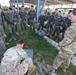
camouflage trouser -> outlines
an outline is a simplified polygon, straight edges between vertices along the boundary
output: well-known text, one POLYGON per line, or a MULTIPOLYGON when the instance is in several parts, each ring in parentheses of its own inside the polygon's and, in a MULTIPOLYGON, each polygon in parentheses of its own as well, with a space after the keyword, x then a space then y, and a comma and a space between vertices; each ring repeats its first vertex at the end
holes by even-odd
POLYGON ((25 30, 27 25, 26 20, 21 20, 21 29, 22 31, 25 30))
POLYGON ((4 74, 5 75, 25 75, 27 71, 32 69, 33 67, 33 63, 31 58, 27 57, 25 60, 20 63, 18 63, 18 64, 14 66, 14 63, 12 63, 9 61, 6 60, 8 59, 3 59, 1 63, 2 71, 4 74))
POLYGON ((73 56, 71 52, 71 55, 65 51, 65 52, 60 51, 59 53, 54 60, 53 64, 53 68, 56 69, 57 69, 62 65, 63 66, 64 64, 65 68, 68 68, 70 64, 72 56, 73 56))
POLYGON ((18 30, 18 22, 16 22, 17 24, 15 26, 15 32, 19 31, 18 30))
POLYGON ((29 20, 30 27, 30 31, 34 30, 33 31, 35 32, 35 24, 34 20, 29 19, 31 20, 29 20))
POLYGON ((8 24, 8 30, 10 34, 14 34, 15 30, 14 25, 8 24))
POLYGON ((2 40, 4 39, 0 40, 0 56, 2 56, 6 50, 6 48, 4 40, 2 40))
POLYGON ((44 26, 45 25, 40 23, 38 29, 38 30, 42 29, 43 31, 44 26))

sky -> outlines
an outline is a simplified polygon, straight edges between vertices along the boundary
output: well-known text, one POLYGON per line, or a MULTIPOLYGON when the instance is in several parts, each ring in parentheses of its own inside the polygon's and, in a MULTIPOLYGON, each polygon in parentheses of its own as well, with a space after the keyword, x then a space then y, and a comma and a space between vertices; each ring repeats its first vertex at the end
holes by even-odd
POLYGON ((9 0, 0 0, 0 4, 3 6, 9 6, 9 0))

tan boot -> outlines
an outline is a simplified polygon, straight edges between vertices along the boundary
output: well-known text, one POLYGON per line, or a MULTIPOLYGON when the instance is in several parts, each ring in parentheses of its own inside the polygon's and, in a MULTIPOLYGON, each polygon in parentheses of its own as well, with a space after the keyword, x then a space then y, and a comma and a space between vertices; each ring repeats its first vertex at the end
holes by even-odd
POLYGON ((36 69, 36 66, 34 65, 32 70, 29 70, 27 74, 27 75, 31 75, 36 69))
POLYGON ((47 64, 47 68, 51 71, 55 72, 55 70, 51 65, 47 64))
POLYGON ((64 73, 65 71, 66 73, 66 69, 64 65, 61 65, 60 67, 64 73))
POLYGON ((7 42, 5 42, 5 45, 9 45, 9 43, 7 42))

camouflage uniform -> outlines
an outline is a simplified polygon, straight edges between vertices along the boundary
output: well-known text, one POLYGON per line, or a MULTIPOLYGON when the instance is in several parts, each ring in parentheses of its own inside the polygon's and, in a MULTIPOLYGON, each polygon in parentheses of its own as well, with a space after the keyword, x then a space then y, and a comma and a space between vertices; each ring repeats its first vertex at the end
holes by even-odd
POLYGON ((3 28, 0 24, 0 56, 2 56, 6 49, 5 43, 4 32, 3 28))
POLYGON ((30 26, 30 31, 34 31, 35 33, 35 23, 34 18, 35 20, 36 12, 34 10, 30 10, 28 13, 29 24, 30 26))
POLYGON ((18 30, 18 27, 19 17, 18 13, 15 11, 13 12, 14 18, 14 22, 18 23, 15 25, 15 32, 19 31, 18 30))
POLYGON ((4 74, 5 75, 25 75, 27 71, 32 69, 33 68, 33 64, 32 59, 28 57, 27 53, 21 48, 17 46, 15 46, 13 47, 8 49, 4 54, 4 56, 1 62, 2 71, 4 74))
POLYGON ((4 21, 5 17, 5 16, 4 12, 1 12, 0 15, 0 25, 2 25, 4 29, 5 29, 4 21))
POLYGON ((63 17, 61 16, 57 17, 59 16, 55 16, 54 19, 54 23, 53 21, 54 25, 53 28, 52 37, 54 37, 55 36, 57 41, 58 39, 59 41, 59 35, 62 31, 62 40, 64 38, 64 34, 66 29, 66 23, 63 17))
POLYGON ((53 68, 57 69, 59 67, 62 65, 66 66, 65 67, 65 68, 69 68, 68 67, 71 61, 71 59, 76 53, 76 23, 72 23, 70 27, 68 28, 67 29, 65 33, 64 38, 59 44, 59 45, 61 49, 55 59, 53 64, 53 68))
POLYGON ((11 39, 15 38, 14 37, 14 31, 15 33, 14 27, 15 29, 14 21, 14 17, 13 13, 9 13, 7 12, 5 16, 6 21, 8 25, 8 31, 11 39))
POLYGON ((2 56, 6 49, 5 42, 4 34, 4 30, 2 24, 3 24, 2 21, 1 12, 0 15, 0 56, 2 56))
POLYGON ((3 25, 2 13, 0 13, 0 25, 3 25))
POLYGON ((27 12, 23 11, 25 12, 20 11, 19 13, 21 20, 21 29, 22 31, 26 29, 26 25, 27 25, 26 21, 27 17, 27 12))

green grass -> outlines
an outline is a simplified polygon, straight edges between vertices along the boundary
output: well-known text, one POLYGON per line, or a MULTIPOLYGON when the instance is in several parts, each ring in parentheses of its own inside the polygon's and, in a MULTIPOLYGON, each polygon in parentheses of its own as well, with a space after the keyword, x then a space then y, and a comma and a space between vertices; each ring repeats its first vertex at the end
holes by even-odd
MULTIPOLYGON (((29 26, 27 29, 28 34, 23 34, 23 35, 17 36, 17 35, 15 35, 17 39, 16 41, 11 41, 9 45, 6 46, 7 49, 13 46, 15 46, 18 39, 23 38, 25 40, 25 46, 24 46, 24 49, 33 49, 34 52, 34 60, 35 58, 39 57, 37 56, 37 53, 41 54, 43 56, 44 59, 46 64, 49 64, 52 65, 53 61, 56 56, 58 52, 56 48, 51 45, 43 37, 38 37, 38 36, 36 36, 36 34, 33 33, 33 34, 30 34, 29 26)), ((62 72, 62 70, 60 68, 56 71, 57 75, 76 75, 76 67, 71 64, 68 69, 68 68, 66 73, 62 72)), ((6 28, 5 32, 7 34, 6 42, 8 42, 9 39, 9 35, 8 34, 7 28, 6 28)), ((36 75, 36 72, 40 72, 36 70, 32 75, 36 75)), ((21 31, 19 26, 19 33, 21 33, 21 31)), ((46 74, 44 73, 46 75, 46 74)), ((7 26, 6 26, 7 27, 7 26)))

